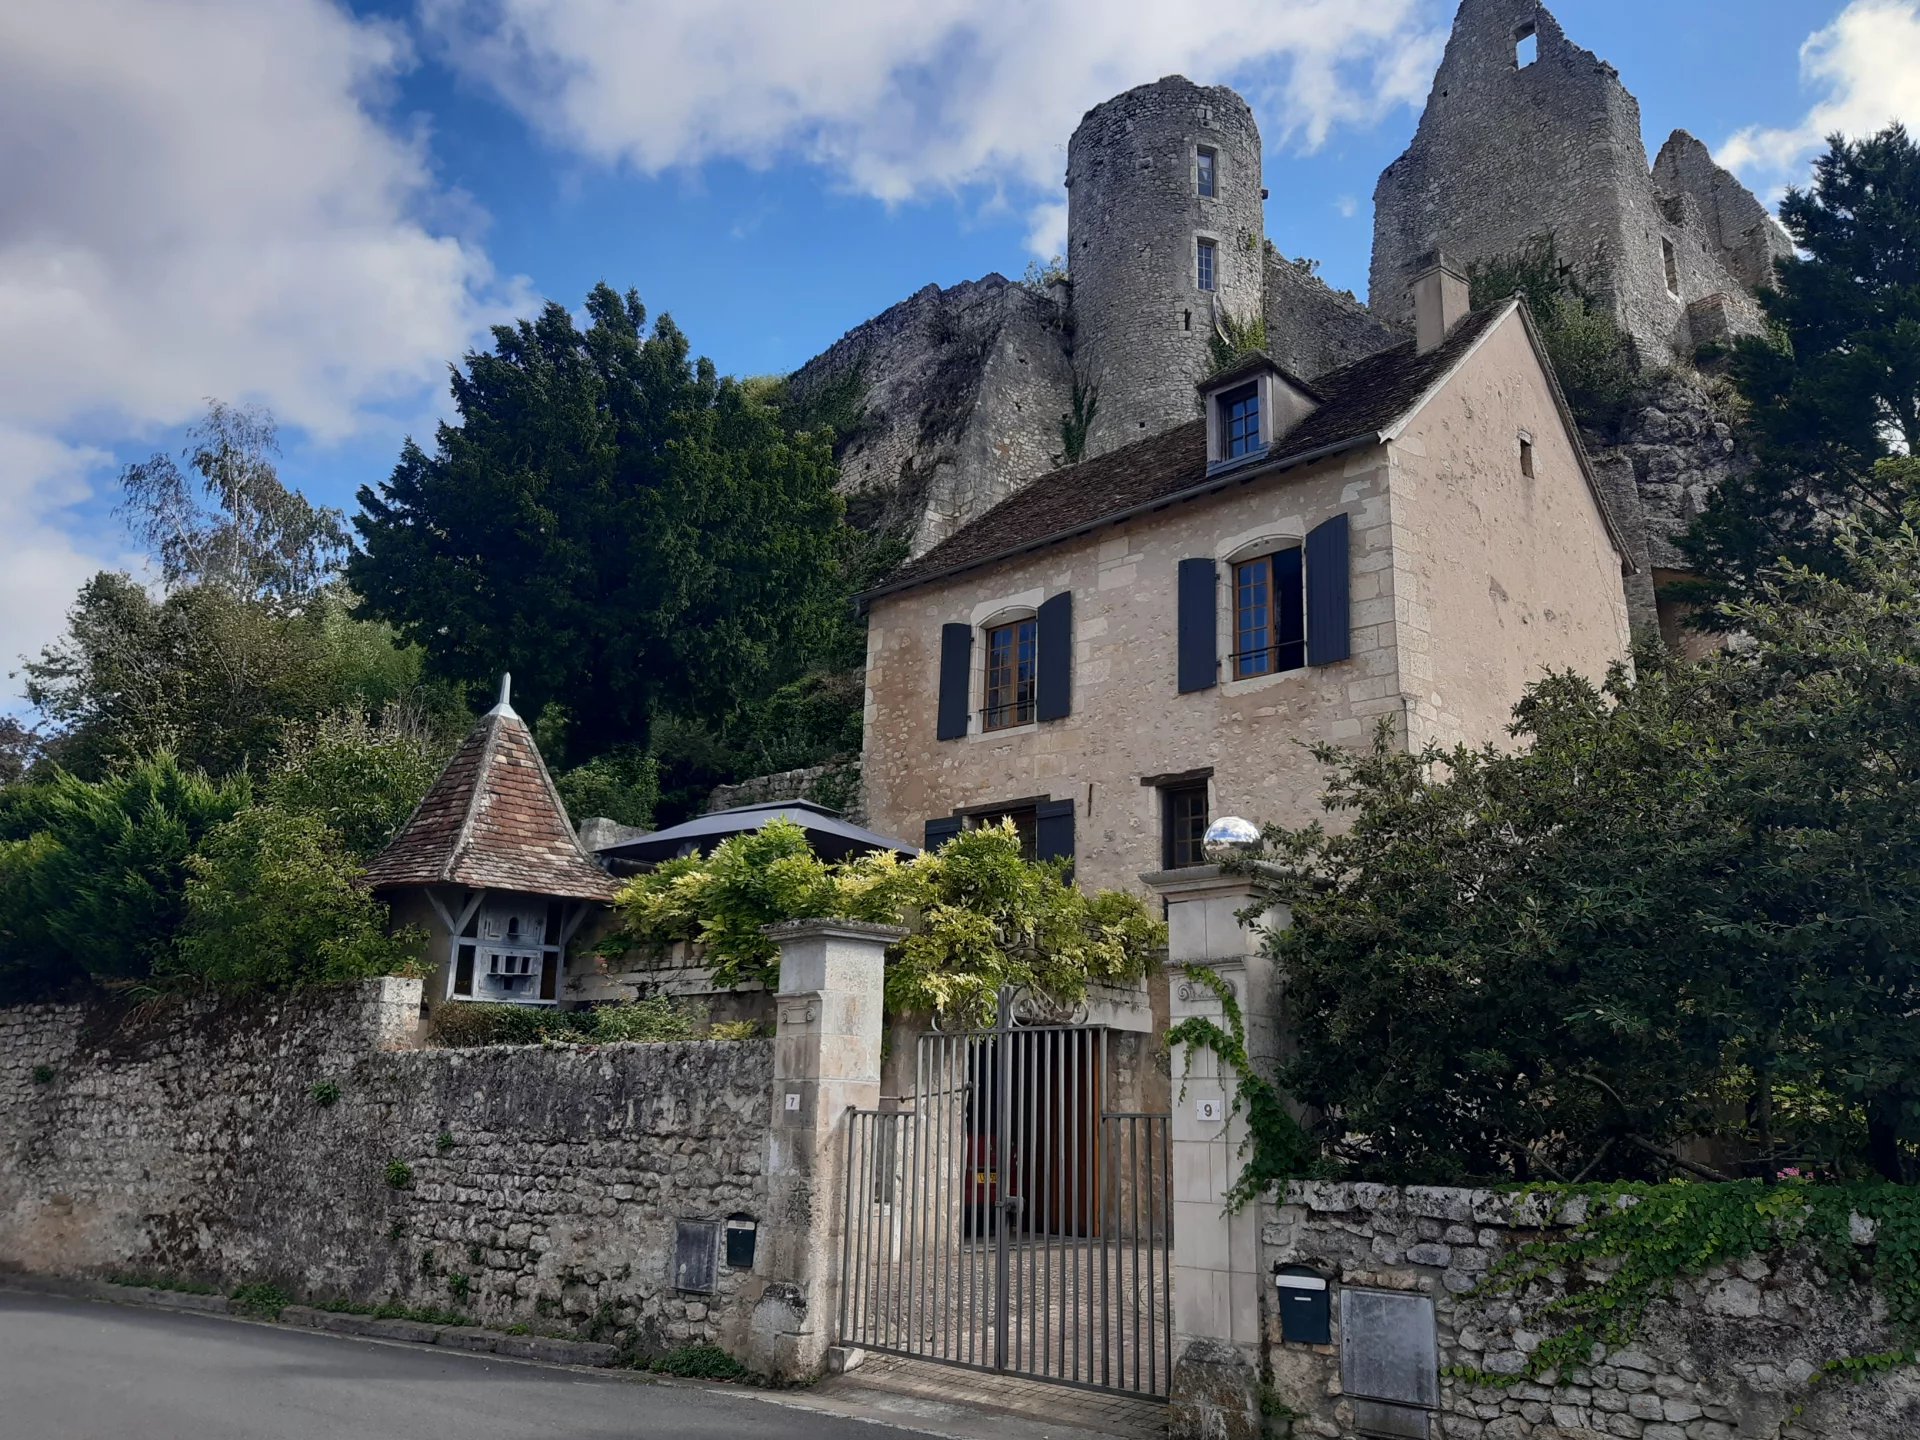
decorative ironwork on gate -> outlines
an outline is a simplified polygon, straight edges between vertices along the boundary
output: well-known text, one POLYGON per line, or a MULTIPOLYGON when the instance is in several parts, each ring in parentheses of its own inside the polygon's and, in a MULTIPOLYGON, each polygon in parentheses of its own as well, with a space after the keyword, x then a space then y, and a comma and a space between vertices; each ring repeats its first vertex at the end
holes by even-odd
POLYGON ((1172 1363, 1170 1116, 1106 1108, 1114 1077, 1109 1034, 1007 993, 993 1029, 927 1034, 919 1041, 914 1091, 888 1107, 851 1111, 839 1339, 846 1345, 1069 1384, 1165 1397, 1172 1363))

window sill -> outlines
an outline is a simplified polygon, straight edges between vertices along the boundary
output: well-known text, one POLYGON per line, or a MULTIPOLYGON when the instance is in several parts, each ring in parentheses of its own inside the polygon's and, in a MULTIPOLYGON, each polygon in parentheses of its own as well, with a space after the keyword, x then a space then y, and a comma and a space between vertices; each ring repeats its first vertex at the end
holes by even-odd
POLYGON ((1226 696, 1236 696, 1261 690, 1280 683, 1305 677, 1311 674, 1313 667, 1303 666, 1295 669, 1275 671, 1270 673, 1224 680, 1216 687, 1220 693, 1226 696))
POLYGON ((1036 732, 1040 727, 1037 720, 1019 725, 1001 727, 989 730, 970 731, 967 739, 971 742, 993 742, 1022 736, 1036 732))
POLYGON ((557 999, 523 999, 503 997, 493 997, 452 993, 446 996, 447 1002, 464 1003, 479 1003, 512 1005, 529 1008, 556 1008, 562 1003, 557 999))
POLYGON ((1266 460, 1270 453, 1270 447, 1264 446, 1257 450, 1231 459, 1209 461, 1206 474, 1209 479, 1255 465, 1266 460))

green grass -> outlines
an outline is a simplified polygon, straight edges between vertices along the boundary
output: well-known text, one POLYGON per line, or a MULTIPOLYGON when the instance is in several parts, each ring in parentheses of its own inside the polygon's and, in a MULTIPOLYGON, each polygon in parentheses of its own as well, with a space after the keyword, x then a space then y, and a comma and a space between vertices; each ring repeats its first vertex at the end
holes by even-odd
POLYGON ((752 1379, 752 1372, 719 1347, 711 1344, 682 1346, 648 1360, 644 1366, 649 1372, 677 1377, 727 1381, 752 1379))

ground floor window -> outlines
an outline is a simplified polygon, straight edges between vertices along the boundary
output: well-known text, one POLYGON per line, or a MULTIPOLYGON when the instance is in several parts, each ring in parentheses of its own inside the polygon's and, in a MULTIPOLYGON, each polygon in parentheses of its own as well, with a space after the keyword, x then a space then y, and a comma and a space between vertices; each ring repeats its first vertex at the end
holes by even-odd
POLYGON ((1174 869, 1205 864, 1204 838, 1209 822, 1209 785, 1205 779, 1161 787, 1163 868, 1174 869))

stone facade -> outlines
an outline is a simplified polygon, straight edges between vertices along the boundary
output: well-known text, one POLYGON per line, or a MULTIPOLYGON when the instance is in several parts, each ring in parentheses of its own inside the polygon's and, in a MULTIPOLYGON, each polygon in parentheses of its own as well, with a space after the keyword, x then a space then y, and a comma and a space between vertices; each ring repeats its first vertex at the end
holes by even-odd
POLYGON ((1613 67, 1573 43, 1538 0, 1464 0, 1412 146, 1381 175, 1375 194, 1375 232, 1370 285, 1374 307, 1389 318, 1404 318, 1404 294, 1422 256, 1439 247, 1464 265, 1515 255, 1539 238, 1551 236, 1560 259, 1608 306, 1649 365, 1689 356, 1700 343, 1758 331, 1761 321, 1751 288, 1791 246, 1760 205, 1685 132, 1676 133, 1649 169, 1638 106, 1613 67), (1516 50, 1524 36, 1538 46, 1538 58, 1522 66, 1516 50))
POLYGON ((413 1048, 421 983, 389 979, 347 991, 267 1003, 191 1006, 146 1019, 55 1006, 0 1011, 0 1265, 58 1274, 158 1273, 217 1284, 275 1283, 292 1297, 456 1309, 484 1322, 625 1343, 646 1354, 709 1340, 741 1353, 768 1282, 764 1263, 734 1271, 717 1261, 711 1294, 677 1290, 672 1282, 677 1219, 770 1221, 766 1169, 775 1073, 772 1041, 426 1050, 413 1048), (317 1103, 314 1085, 337 1086, 335 1103, 317 1103), (389 1183, 392 1161, 410 1167, 404 1186, 389 1183))
POLYGON ((1392 441, 1094 530, 1085 536, 876 599, 870 610, 864 777, 871 823, 883 832, 917 840, 928 819, 1041 797, 1074 803, 1076 877, 1090 887, 1137 888, 1141 873, 1161 868, 1161 791, 1143 780, 1210 770, 1210 813, 1299 826, 1319 817, 1324 774, 1303 741, 1363 745, 1383 718, 1412 744, 1502 741, 1514 699, 1545 666, 1570 667, 1597 678, 1629 643, 1619 561, 1517 310, 1499 323, 1392 441), (1351 659, 1177 694, 1175 585, 1180 559, 1202 555, 1224 560, 1259 540, 1299 536, 1340 511, 1350 516, 1351 659), (1073 593, 1072 713, 1064 720, 938 741, 934 724, 942 625, 974 624, 1065 591, 1073 593), (1517 433, 1533 436, 1536 478, 1519 473, 1517 433))
POLYGON ((1342 1391, 1339 1290, 1355 1286, 1431 1297, 1438 1341, 1440 1405, 1430 1428, 1435 1440, 1789 1440, 1893 1440, 1920 1432, 1920 1373, 1909 1367, 1864 1380, 1839 1379, 1809 1389, 1808 1381, 1828 1360, 1898 1348, 1883 1307, 1866 1295, 1833 1284, 1806 1252, 1771 1261, 1756 1256, 1678 1286, 1672 1298, 1654 1303, 1633 1346, 1597 1352, 1591 1364, 1541 1382, 1479 1388, 1444 1372, 1450 1366, 1515 1376, 1543 1337, 1518 1327, 1519 1315, 1506 1302, 1481 1300, 1473 1293, 1491 1266, 1517 1245, 1539 1238, 1545 1215, 1510 1194, 1491 1191, 1298 1182, 1262 1211, 1262 1269, 1302 1265, 1334 1286, 1333 1345, 1283 1342, 1270 1283, 1265 1298, 1266 1353, 1274 1397, 1295 1412, 1294 1437, 1356 1434, 1354 1400, 1342 1391))

